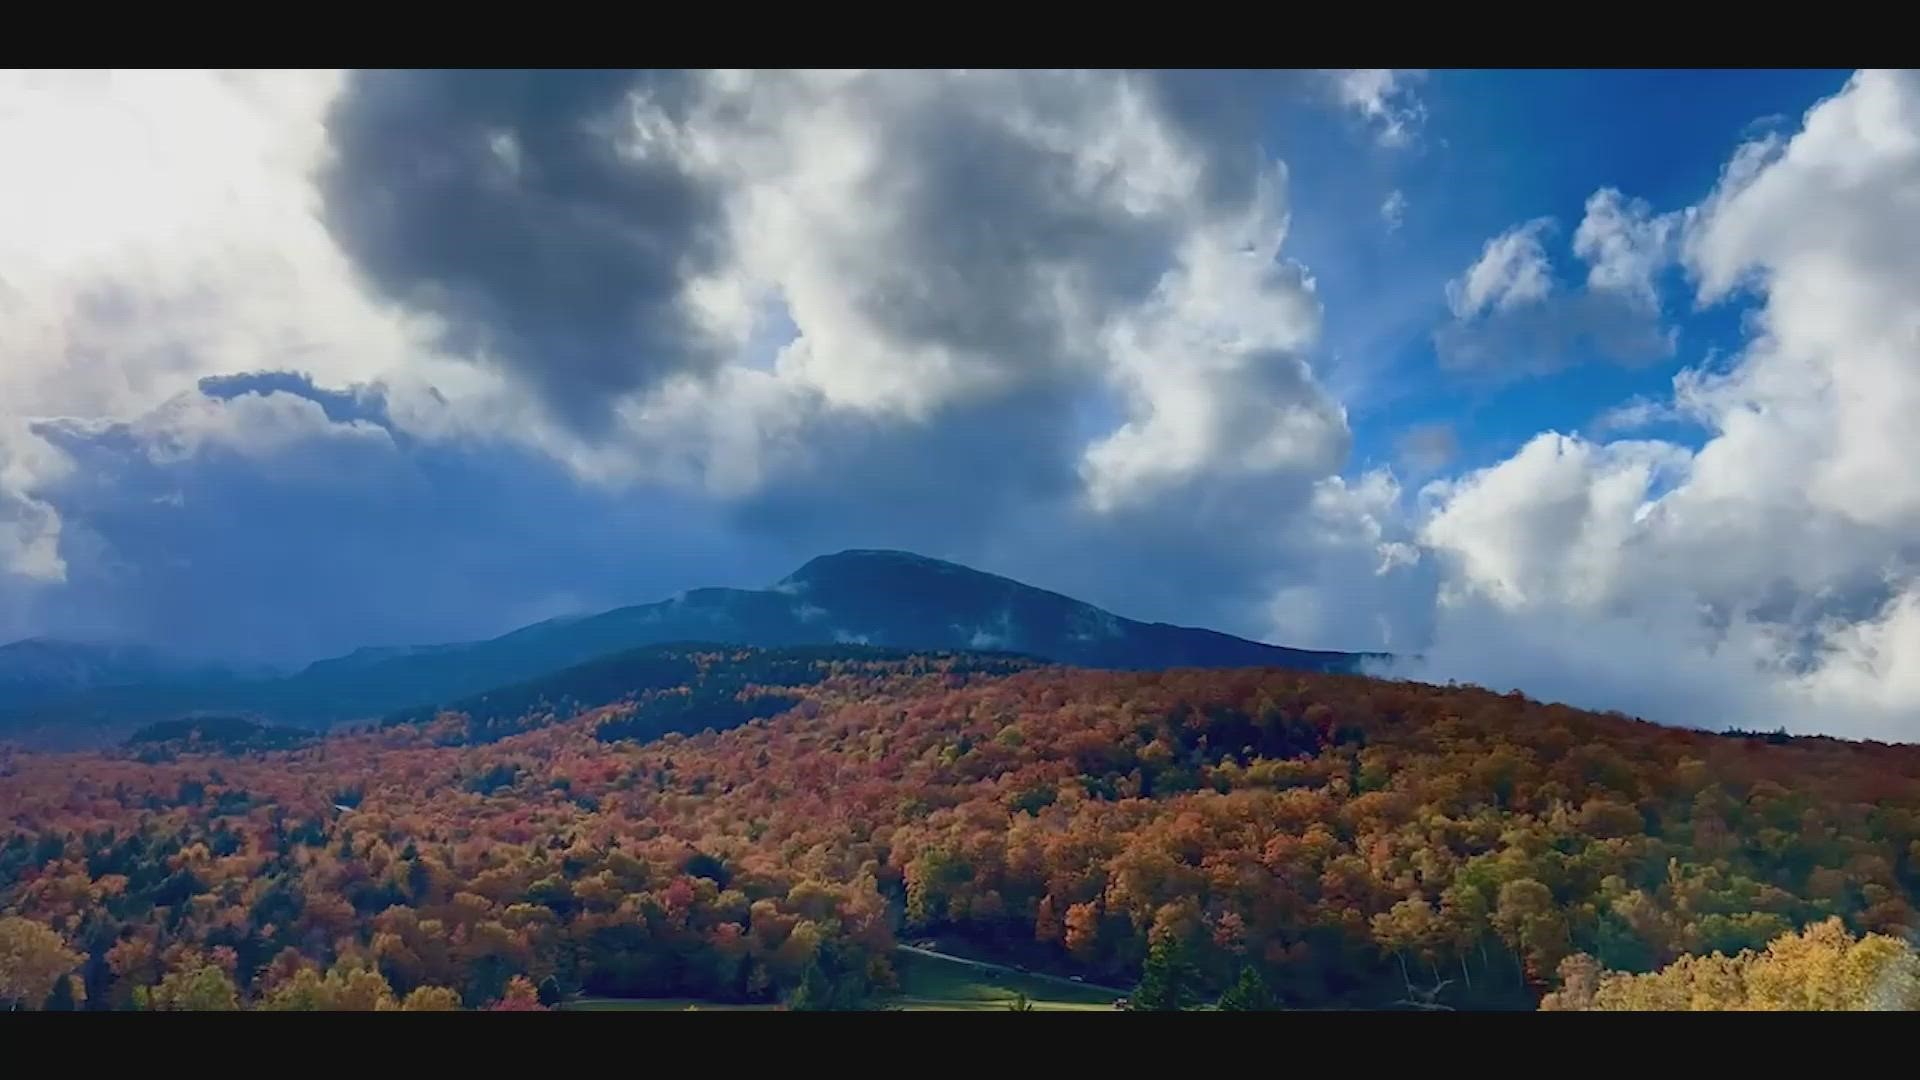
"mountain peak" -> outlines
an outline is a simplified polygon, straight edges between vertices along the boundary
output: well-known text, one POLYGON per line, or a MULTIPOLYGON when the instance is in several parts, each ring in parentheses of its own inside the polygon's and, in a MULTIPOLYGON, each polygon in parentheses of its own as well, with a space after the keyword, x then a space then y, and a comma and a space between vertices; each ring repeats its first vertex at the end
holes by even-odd
POLYGON ((797 587, 828 586, 858 582, 864 585, 885 587, 889 583, 935 575, 988 579, 997 577, 965 566, 902 550, 886 549, 850 549, 813 558, 774 586, 778 591, 792 591, 797 587))
POLYGON ((886 565, 939 570, 979 573, 964 566, 903 550, 891 549, 863 549, 857 548, 815 557, 788 576, 787 580, 804 580, 830 570, 863 569, 886 565))

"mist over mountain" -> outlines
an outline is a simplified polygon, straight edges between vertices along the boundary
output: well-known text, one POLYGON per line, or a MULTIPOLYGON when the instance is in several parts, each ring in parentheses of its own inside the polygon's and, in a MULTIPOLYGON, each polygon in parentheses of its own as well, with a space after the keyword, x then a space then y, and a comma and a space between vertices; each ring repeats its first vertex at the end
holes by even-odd
POLYGON ((175 657, 142 645, 125 643, 68 641, 46 638, 31 638, 0 645, 0 701, 16 703, 76 692, 126 685, 206 680, 228 677, 233 673, 222 666, 175 657))

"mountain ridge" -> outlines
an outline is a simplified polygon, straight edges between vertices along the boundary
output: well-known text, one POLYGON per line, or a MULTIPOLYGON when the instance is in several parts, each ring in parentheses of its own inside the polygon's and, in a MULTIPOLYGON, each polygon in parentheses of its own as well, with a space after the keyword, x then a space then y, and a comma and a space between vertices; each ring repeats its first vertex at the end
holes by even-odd
MULTIPOLYGON (((695 588, 658 601, 535 623, 480 641, 368 648, 314 662, 287 677, 259 680, 217 680, 197 687, 158 683, 88 688, 27 703, 28 711, 95 719, 148 718, 199 709, 236 710, 290 722, 323 723, 371 719, 401 708, 460 698, 533 678, 619 651, 677 641, 713 641, 768 648, 841 643, 911 650, 1016 652, 1067 666, 1140 671, 1179 667, 1273 667, 1347 673, 1384 654, 1295 649, 1257 642, 1212 630, 1132 620, 1071 597, 959 564, 893 549, 851 549, 816 557, 765 589, 695 588)), ((0 718, 20 712, 0 702, 0 718)))
POLYGON ((233 669, 223 665, 174 656, 145 645, 127 642, 64 639, 37 636, 0 644, 0 692, 26 696, 149 682, 233 676, 233 669))

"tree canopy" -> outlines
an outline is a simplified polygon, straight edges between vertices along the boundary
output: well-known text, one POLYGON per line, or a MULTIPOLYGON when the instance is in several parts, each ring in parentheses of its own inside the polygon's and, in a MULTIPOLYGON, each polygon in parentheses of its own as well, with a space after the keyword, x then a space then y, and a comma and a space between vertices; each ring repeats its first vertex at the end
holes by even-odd
MULTIPOLYGON (((179 742, 158 756, 132 749, 56 755, 0 750, 0 913, 0 990, 11 1007, 42 1008, 71 972, 65 999, 82 1008, 412 1008, 491 1005, 582 993, 865 1008, 891 988, 895 928, 950 938, 1011 964, 1143 988, 1137 1006, 1530 1008, 1586 987, 1686 984, 1687 999, 1796 1000, 1755 965, 1798 933, 1854 935, 1879 972, 1905 970, 1881 953, 1911 925, 1920 873, 1920 748, 1679 730, 1484 691, 1272 670, 1121 673, 827 651, 771 662, 750 649, 695 656, 696 683, 629 694, 617 672, 590 671, 602 691, 485 722, 449 710, 281 749, 238 751, 179 742)), ((1821 967, 1803 958, 1829 985, 1857 987, 1862 959, 1821 967)), ((1823 988, 1807 1000, 1855 1000, 1823 988)))

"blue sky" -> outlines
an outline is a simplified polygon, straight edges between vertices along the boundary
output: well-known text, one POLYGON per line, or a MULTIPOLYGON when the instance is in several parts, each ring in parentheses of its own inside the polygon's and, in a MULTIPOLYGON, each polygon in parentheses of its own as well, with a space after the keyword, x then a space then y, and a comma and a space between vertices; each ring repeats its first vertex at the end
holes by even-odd
POLYGON ((34 635, 140 640, 199 655, 292 665, 361 646, 470 638, 707 584, 764 585, 826 550, 891 546, 971 563, 1143 618, 1204 625, 1287 645, 1421 653, 1416 678, 1457 678, 1681 722, 1906 735, 1920 697, 1920 485, 1910 477, 1920 400, 1920 75, 1869 71, 1367 71, 1243 72, 0 72, 0 539, 0 639, 34 635))
MULTIPOLYGON (((1418 86, 1427 119, 1411 148, 1382 147, 1353 137, 1353 118, 1304 108, 1280 119, 1278 140, 1300 149, 1288 156, 1295 196, 1295 230, 1288 250, 1314 269, 1328 303, 1327 350, 1356 358, 1372 386, 1352 403, 1356 466, 1393 463, 1398 435, 1412 424, 1447 423, 1458 435, 1463 462, 1479 467, 1504 457, 1541 429, 1582 430, 1603 410, 1637 396, 1663 395, 1677 370, 1738 344, 1739 305, 1691 312, 1683 279, 1665 283, 1678 313, 1679 346, 1672 359, 1639 367, 1584 362, 1549 378, 1463 384, 1438 370, 1430 331, 1446 314, 1442 285, 1473 260, 1486 240, 1516 222, 1551 216, 1560 226, 1548 243, 1562 258, 1585 199, 1598 188, 1613 186, 1662 210, 1688 206, 1711 188, 1732 150, 1759 130, 1793 126, 1810 106, 1840 89, 1850 72, 1824 70, 1433 70, 1418 86), (1390 233, 1378 227, 1380 205, 1396 190, 1407 199, 1403 226, 1390 233)), ((1678 429, 1672 437, 1697 440, 1697 433, 1678 429)))

